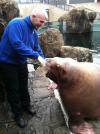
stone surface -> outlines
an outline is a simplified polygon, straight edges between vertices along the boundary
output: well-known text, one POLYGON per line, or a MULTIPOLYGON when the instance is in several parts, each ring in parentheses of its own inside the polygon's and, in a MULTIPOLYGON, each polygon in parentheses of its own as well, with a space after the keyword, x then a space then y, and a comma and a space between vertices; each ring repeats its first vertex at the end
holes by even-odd
POLYGON ((62 46, 61 51, 61 57, 70 57, 77 60, 77 61, 82 62, 93 62, 92 52, 90 52, 90 49, 82 47, 78 47, 66 46, 62 46))

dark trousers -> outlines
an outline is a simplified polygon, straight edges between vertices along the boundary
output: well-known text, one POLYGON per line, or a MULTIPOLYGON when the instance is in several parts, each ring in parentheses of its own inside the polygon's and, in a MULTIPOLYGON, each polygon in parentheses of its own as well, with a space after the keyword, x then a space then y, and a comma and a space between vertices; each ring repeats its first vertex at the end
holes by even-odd
POLYGON ((10 103, 12 111, 13 112, 15 117, 20 116, 21 116, 24 108, 28 108, 30 104, 30 97, 28 91, 28 73, 27 64, 11 65, 13 64, 0 63, 0 74, 3 81, 4 82, 7 94, 7 98, 9 103, 10 103))

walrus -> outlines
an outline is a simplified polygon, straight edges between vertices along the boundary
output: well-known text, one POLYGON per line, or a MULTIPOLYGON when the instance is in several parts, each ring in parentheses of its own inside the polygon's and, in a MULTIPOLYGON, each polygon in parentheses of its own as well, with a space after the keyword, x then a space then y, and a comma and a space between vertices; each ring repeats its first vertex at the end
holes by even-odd
POLYGON ((93 63, 85 62, 78 62, 75 60, 71 58, 64 58, 56 57, 54 58, 49 58, 51 59, 47 60, 46 67, 47 71, 46 76, 47 77, 57 84, 57 87, 59 91, 59 93, 65 108, 68 114, 69 118, 69 125, 72 132, 76 134, 94 134, 94 132, 91 125, 86 122, 85 120, 86 118, 91 119, 95 119, 99 117, 100 117, 100 66, 93 63))

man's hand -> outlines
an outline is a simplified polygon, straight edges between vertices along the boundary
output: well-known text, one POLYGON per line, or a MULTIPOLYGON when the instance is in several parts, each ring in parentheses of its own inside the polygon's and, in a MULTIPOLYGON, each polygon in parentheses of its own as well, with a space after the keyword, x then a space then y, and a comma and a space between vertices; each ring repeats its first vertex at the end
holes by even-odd
POLYGON ((39 55, 38 60, 43 67, 45 67, 46 63, 46 60, 44 59, 40 56, 39 55))

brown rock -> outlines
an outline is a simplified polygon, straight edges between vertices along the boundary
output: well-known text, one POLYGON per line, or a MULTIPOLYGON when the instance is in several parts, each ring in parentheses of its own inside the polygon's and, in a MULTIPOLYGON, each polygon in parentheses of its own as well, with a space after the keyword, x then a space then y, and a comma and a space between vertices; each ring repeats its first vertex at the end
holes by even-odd
POLYGON ((62 35, 59 30, 52 28, 50 28, 45 31, 47 32, 42 33, 40 37, 40 43, 44 53, 47 58, 58 56, 60 56, 60 51, 61 47, 65 44, 64 43, 62 35))
POLYGON ((89 62, 93 62, 93 59, 92 54, 88 48, 78 47, 66 46, 62 46, 61 51, 61 57, 69 57, 74 59, 78 59, 76 60, 80 62, 85 62, 85 61, 89 62))
POLYGON ((58 31, 60 30, 54 29, 50 28, 52 29, 47 29, 47 31, 40 35, 40 43, 44 53, 46 57, 46 58, 59 57, 68 57, 76 59, 81 62, 83 61, 87 61, 91 62, 93 61, 92 56, 92 54, 88 48, 80 47, 64 46, 64 41, 62 36, 60 32, 58 31))
POLYGON ((3 32, 4 28, 9 21, 13 18, 19 16, 19 10, 17 2, 13 0, 0 0, 0 38, 3 32))
MULTIPOLYGON (((66 32, 69 33, 79 33, 90 32, 91 30, 91 22, 93 22, 96 16, 96 13, 94 12, 89 12, 89 14, 86 10, 85 12, 85 9, 81 8, 76 8, 72 9, 68 14, 65 14, 58 19, 59 22, 65 21, 66 23, 66 32)), ((62 31, 63 33, 63 30, 62 31)))

